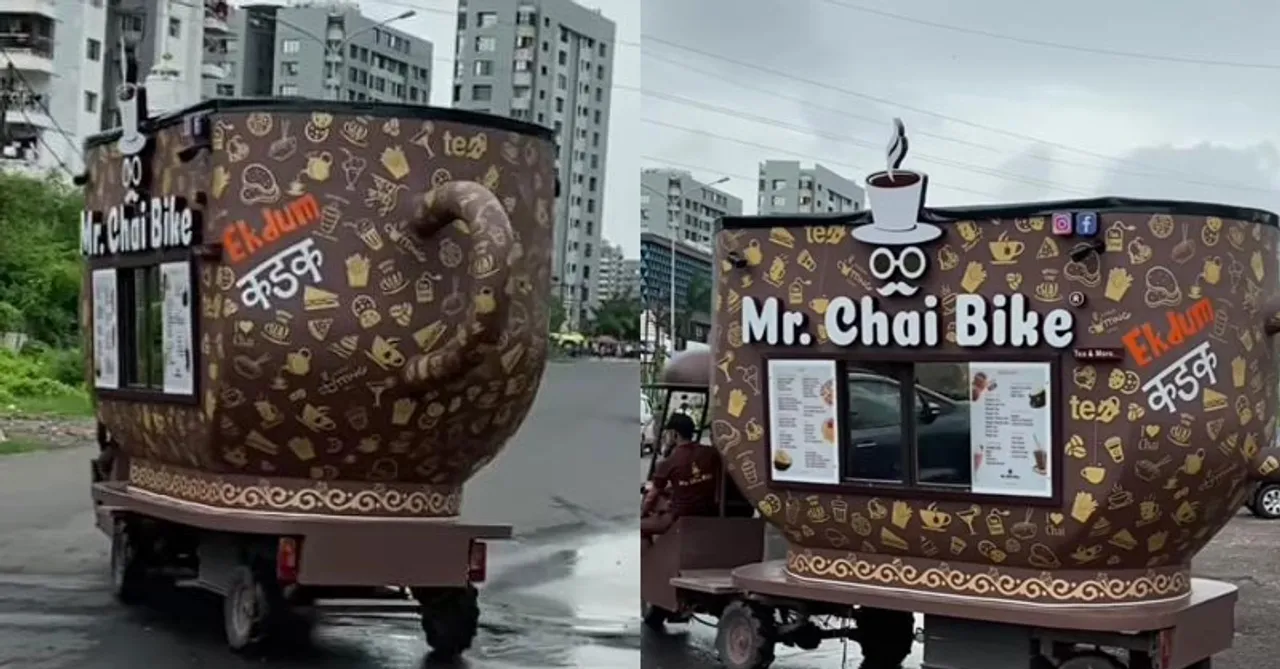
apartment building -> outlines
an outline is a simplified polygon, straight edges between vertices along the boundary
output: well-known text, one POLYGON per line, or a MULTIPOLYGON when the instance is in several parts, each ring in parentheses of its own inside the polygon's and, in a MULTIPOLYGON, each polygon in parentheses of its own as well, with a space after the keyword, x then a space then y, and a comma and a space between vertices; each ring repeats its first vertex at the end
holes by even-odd
POLYGON ((855 183, 819 164, 805 168, 797 161, 769 160, 759 164, 758 211, 759 215, 781 214, 847 212, 860 210, 865 207, 865 191, 855 183))
POLYGON ((229 24, 234 38, 213 45, 205 57, 223 67, 226 77, 206 83, 205 97, 297 96, 321 99, 429 104, 433 43, 394 28, 393 22, 411 17, 416 12, 409 10, 387 21, 375 21, 361 13, 358 4, 351 2, 316 2, 285 7, 264 4, 242 5, 229 24))
POLYGON ((605 175, 616 28, 614 23, 597 12, 566 0, 459 0, 453 99, 454 107, 513 117, 555 129, 557 136, 557 167, 562 189, 555 208, 553 275, 554 288, 565 307, 569 327, 577 328, 587 321, 602 297, 594 290, 599 272, 605 195, 605 175))
POLYGON ((687 171, 668 169, 644 169, 641 175, 641 230, 669 239, 674 237, 682 242, 709 249, 712 245, 716 220, 723 216, 742 215, 743 200, 709 184, 698 181, 687 171))
POLYGON ((596 291, 601 300, 639 298, 640 269, 639 260, 626 258, 620 246, 605 242, 601 250, 596 291))
POLYGON ((106 24, 109 11, 104 0, 0 0, 0 169, 40 175, 53 170, 68 176, 83 171, 82 138, 97 131, 104 94, 103 70, 106 24))
POLYGON ((224 0, 107 0, 108 12, 106 26, 103 89, 103 105, 100 116, 100 130, 115 128, 119 123, 119 110, 113 92, 122 81, 123 65, 119 44, 123 41, 127 52, 122 58, 133 58, 147 88, 149 112, 155 113, 195 104, 202 100, 205 79, 222 77, 226 73, 215 63, 205 64, 206 43, 231 37, 228 20, 234 9, 224 0))

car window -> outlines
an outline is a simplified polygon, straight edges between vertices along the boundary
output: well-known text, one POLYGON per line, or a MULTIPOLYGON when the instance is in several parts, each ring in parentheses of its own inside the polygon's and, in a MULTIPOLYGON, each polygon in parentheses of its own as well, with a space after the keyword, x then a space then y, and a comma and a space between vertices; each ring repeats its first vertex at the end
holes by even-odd
POLYGON ((889 427, 901 424, 901 396, 897 385, 880 381, 856 379, 850 379, 848 405, 850 429, 861 430, 889 427))

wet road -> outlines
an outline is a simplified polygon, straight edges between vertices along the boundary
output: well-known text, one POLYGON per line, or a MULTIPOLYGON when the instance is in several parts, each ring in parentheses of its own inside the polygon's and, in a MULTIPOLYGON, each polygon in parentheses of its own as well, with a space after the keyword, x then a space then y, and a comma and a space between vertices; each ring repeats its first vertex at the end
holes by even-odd
MULTIPOLYGON (((470 669, 506 669, 520 667, 639 667, 641 640, 635 615, 638 599, 638 548, 634 518, 638 499, 634 475, 638 365, 610 362, 551 364, 532 415, 504 455, 467 486, 463 515, 470 520, 513 523, 521 539, 491 548, 489 579, 482 593, 482 628, 473 650, 455 666, 470 669)), ((87 487, 87 463, 91 448, 0 458, 0 667, 20 669, 133 669, 142 665, 166 668, 371 669, 439 666, 430 660, 415 617, 396 614, 327 616, 316 629, 310 644, 246 659, 232 654, 222 644, 219 600, 196 591, 166 592, 145 606, 126 608, 115 603, 107 592, 107 543, 93 526, 87 487)))

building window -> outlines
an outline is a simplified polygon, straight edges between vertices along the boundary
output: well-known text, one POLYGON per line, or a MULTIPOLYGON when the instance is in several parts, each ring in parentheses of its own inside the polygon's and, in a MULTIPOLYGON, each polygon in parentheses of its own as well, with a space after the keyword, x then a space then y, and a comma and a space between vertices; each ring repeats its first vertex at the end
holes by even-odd
POLYGON ((460 31, 465 30, 467 26, 467 15, 465 11, 459 11, 457 17, 457 30, 460 31))
POLYGON ((182 33, 182 23, 180 19, 170 17, 168 29, 169 36, 175 38, 180 38, 182 33))
POLYGON ((90 91, 84 91, 84 107, 86 112, 95 113, 98 111, 98 101, 99 97, 97 93, 90 91))
POLYGON ((564 112, 564 99, 558 97, 556 98, 555 111, 558 112, 564 112))
POLYGON ((87 40, 86 47, 86 57, 88 60, 96 62, 100 60, 101 56, 101 42, 91 38, 87 40))
POLYGON ((785 206, 786 202, 786 197, 776 195, 771 198, 772 205, 776 207, 780 207, 785 206))
POLYGON ((605 77, 605 69, 603 65, 599 65, 601 66, 597 66, 597 78, 603 80, 605 77))
POLYGON ((124 387, 160 390, 164 389, 163 346, 161 311, 163 305, 158 265, 146 267, 119 270, 120 309, 123 383, 124 387))
POLYGON ((279 95, 284 96, 298 96, 298 86, 291 84, 285 84, 280 86, 279 87, 279 95))
POLYGON ((594 213, 595 211, 594 199, 587 199, 586 209, 587 213, 594 213))
POLYGON ((296 61, 282 61, 281 66, 281 70, 282 74, 290 76, 297 76, 299 72, 299 63, 296 61))
POLYGON ((487 60, 477 60, 474 64, 473 71, 476 76, 492 76, 493 72, 493 61, 487 60))
POLYGON ((475 101, 490 101, 492 98, 492 86, 488 85, 473 85, 471 92, 471 99, 475 101))
POLYGON ((498 17, 496 12, 477 12, 477 28, 486 28, 496 26, 498 22, 498 17))
POLYGON ((564 91, 567 87, 567 79, 566 75, 562 74, 557 74, 557 88, 564 91))
POLYGON ((595 110, 593 116, 593 122, 596 124, 600 124, 602 119, 602 115, 600 110, 595 110))
POLYGON ((300 41, 297 39, 284 39, 281 44, 281 51, 285 54, 297 54, 300 50, 300 41))
POLYGON ((475 51, 480 52, 494 52, 496 49, 496 38, 492 36, 479 36, 475 38, 475 51))
POLYGON ((221 97, 235 97, 235 90, 234 85, 228 84, 217 84, 216 89, 217 95, 221 97))
POLYGON ((601 58, 606 57, 606 46, 603 42, 598 45, 598 53, 601 58))
POLYGON ((567 64, 567 52, 563 51, 558 51, 557 61, 558 59, 558 64, 563 66, 567 64))

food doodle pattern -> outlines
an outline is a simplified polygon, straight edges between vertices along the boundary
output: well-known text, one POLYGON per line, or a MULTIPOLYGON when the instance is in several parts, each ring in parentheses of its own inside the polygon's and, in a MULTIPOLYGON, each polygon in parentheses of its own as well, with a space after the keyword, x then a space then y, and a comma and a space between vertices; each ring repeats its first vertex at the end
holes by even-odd
MULTIPOLYGON (((553 154, 549 139, 450 121, 283 111, 240 112, 230 109, 210 115, 212 149, 164 174, 195 202, 198 191, 207 202, 203 239, 221 245, 221 260, 200 260, 198 293, 202 374, 198 406, 102 401, 99 413, 130 455, 131 486, 212 506, 322 514, 448 516, 459 513, 462 484, 495 457, 529 412, 545 365, 554 188, 553 154)), ((174 155, 189 142, 180 126, 160 130, 161 156, 174 155)), ((95 175, 88 197, 110 201, 112 178, 95 175)), ((112 147, 94 148, 90 170, 110 170, 112 147)))
POLYGON ((1096 237, 1070 227, 1081 211, 1058 212, 1069 229, 1054 231, 1054 212, 1019 206, 964 212, 922 211, 921 229, 905 249, 863 237, 907 235, 872 223, 865 212, 838 223, 827 219, 728 219, 718 235, 712 432, 735 480, 766 518, 783 530, 790 542, 788 570, 794 577, 939 592, 976 597, 1072 604, 1156 600, 1188 593, 1190 560, 1236 512, 1255 478, 1276 477, 1280 462, 1274 449, 1278 379, 1268 328, 1280 299, 1276 217, 1260 211, 1189 205, 1187 213, 1150 213, 1150 207, 1116 201, 1110 209, 1088 202, 1096 237), (1058 505, 1026 505, 955 493, 932 498, 927 491, 859 493, 855 486, 789 485, 771 481, 765 356, 797 351, 856 361, 888 352, 916 361, 978 358, 987 347, 957 341, 957 294, 972 293, 995 305, 997 294, 1018 295, 1042 315, 1061 309, 1071 314, 1074 339, 1055 346, 1050 337, 1000 346, 1004 358, 1059 359, 1062 378, 1053 394, 1060 441, 1053 450, 1058 505), (913 350, 829 331, 828 313, 841 297, 857 303, 866 296, 887 316, 936 308, 940 341, 928 341, 928 319, 892 331, 893 340, 914 340, 913 350), (754 344, 744 307, 771 299, 800 325, 754 344), (1074 350, 1123 350, 1119 362, 1076 360, 1074 350))

